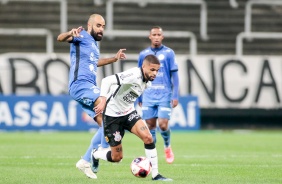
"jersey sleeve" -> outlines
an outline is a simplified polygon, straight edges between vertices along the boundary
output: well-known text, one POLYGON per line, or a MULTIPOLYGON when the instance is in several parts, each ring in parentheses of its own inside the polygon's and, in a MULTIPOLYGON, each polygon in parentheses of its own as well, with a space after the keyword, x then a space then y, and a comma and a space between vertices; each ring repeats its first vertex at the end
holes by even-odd
POLYGON ((106 97, 110 90, 112 86, 118 84, 118 77, 117 79, 116 75, 113 75, 109 76, 105 78, 102 79, 101 83, 100 96, 104 96, 106 97))
POLYGON ((171 75, 172 75, 172 80, 173 88, 172 95, 172 99, 177 99, 178 101, 178 97, 179 93, 178 95, 179 89, 179 80, 178 71, 173 71, 171 75))
POLYGON ((73 37, 73 40, 69 42, 72 43, 79 43, 83 40, 82 39, 81 37, 73 37))
POLYGON ((85 37, 84 34, 85 30, 84 30, 80 32, 80 36, 76 37, 72 37, 74 38, 68 43, 78 43, 83 41, 81 40, 85 37))
POLYGON ((170 62, 169 63, 170 67, 170 71, 173 72, 178 71, 178 66, 175 59, 175 54, 173 50, 171 50, 171 52, 169 54, 169 58, 170 62))
POLYGON ((169 55, 170 63, 169 61, 170 67, 170 71, 171 81, 173 85, 172 95, 172 99, 178 99, 179 84, 178 67, 178 66, 175 59, 175 54, 173 50, 172 49, 169 55))
POLYGON ((144 55, 143 56, 142 52, 140 52, 138 60, 138 67, 141 67, 143 63, 144 55))

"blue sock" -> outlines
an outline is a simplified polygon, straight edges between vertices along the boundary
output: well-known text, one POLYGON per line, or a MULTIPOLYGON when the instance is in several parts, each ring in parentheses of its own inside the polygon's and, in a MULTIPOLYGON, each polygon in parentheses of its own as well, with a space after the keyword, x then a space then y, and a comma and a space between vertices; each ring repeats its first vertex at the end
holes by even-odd
POLYGON ((104 132, 104 126, 102 122, 102 127, 101 140, 101 147, 104 148, 108 148, 109 146, 108 142, 106 142, 104 132))
POLYGON ((156 129, 152 129, 151 131, 150 129, 150 134, 151 132, 155 145, 157 140, 156 137, 156 129))
POLYGON ((170 145, 170 129, 165 130, 167 131, 161 131, 160 133, 163 138, 165 147, 171 146, 170 145))
POLYGON ((103 130, 100 126, 97 132, 96 132, 92 138, 91 142, 86 152, 83 157, 83 159, 89 162, 91 161, 91 153, 94 148, 97 149, 98 149, 98 145, 101 144, 101 134, 103 131, 103 130))

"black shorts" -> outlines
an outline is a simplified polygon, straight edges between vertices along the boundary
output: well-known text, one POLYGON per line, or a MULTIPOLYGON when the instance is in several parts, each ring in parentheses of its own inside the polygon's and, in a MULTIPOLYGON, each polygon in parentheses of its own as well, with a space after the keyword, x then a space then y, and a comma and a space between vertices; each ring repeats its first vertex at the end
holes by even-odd
POLYGON ((131 132, 132 127, 136 124, 137 121, 141 119, 140 115, 135 111, 134 111, 129 114, 124 116, 116 117, 109 116, 105 115, 103 116, 104 130, 105 138, 109 145, 113 147, 118 145, 120 144, 125 132, 125 130, 127 130, 131 132))

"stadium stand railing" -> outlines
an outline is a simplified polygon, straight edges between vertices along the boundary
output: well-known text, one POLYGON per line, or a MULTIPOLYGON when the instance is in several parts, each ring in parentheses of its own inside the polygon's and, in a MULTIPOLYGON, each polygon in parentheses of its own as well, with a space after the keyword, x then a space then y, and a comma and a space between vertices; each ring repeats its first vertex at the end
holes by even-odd
POLYGON ((251 30, 252 24, 252 9, 253 5, 264 5, 268 6, 273 5, 282 5, 282 1, 280 0, 267 0, 269 1, 261 0, 248 0, 245 6, 245 19, 244 26, 245 24, 244 31, 244 32, 239 33, 236 38, 236 56, 239 57, 243 55, 243 39, 245 39, 250 40, 255 38, 262 39, 281 39, 282 37, 282 33, 278 32, 252 32, 252 28, 251 30))
POLYGON ((17 29, 9 28, 0 28, 0 35, 14 35, 21 36, 25 35, 30 36, 46 36, 46 53, 50 54, 53 53, 54 53, 54 49, 53 36, 52 32, 50 30, 42 28, 15 28, 17 29))
POLYGON ((252 9, 253 5, 264 5, 268 6, 273 5, 282 5, 282 1, 280 0, 266 0, 268 1, 264 0, 250 0, 246 3, 245 10, 245 32, 247 33, 251 33, 252 20, 251 16, 252 18, 252 9))
POLYGON ((20 2, 59 2, 60 4, 60 28, 61 32, 66 32, 67 30, 67 21, 68 17, 67 12, 67 0, 0 0, 2 4, 5 4, 11 1, 20 2))
POLYGON ((236 40, 236 57, 241 57, 243 54, 243 40, 246 39, 251 39, 255 38, 262 39, 282 39, 282 33, 276 32, 246 32, 242 32, 238 34, 236 40))
MULTIPOLYGON (((209 40, 206 41, 201 39, 202 35, 200 27, 201 7, 196 4, 167 4, 163 3, 149 4, 145 7, 139 7, 139 3, 116 3, 114 7, 114 30, 148 30, 151 26, 156 25, 163 27, 165 31, 189 31, 195 34, 197 38, 197 54, 227 54, 236 55, 236 38, 238 34, 244 31, 244 26, 245 6, 248 1, 242 0, 205 0, 208 17, 207 27, 209 40), (233 6, 234 2, 240 5, 236 8, 233 6)), ((62 28, 60 15, 65 14, 68 29, 83 25, 87 21, 88 15, 94 12, 101 14, 106 18, 106 0, 79 1, 73 0, 66 0, 68 13, 62 13, 60 5, 58 0, 49 1, 33 0, 0 0, 0 28, 45 28, 50 30, 55 35, 59 34, 62 28), (7 5, 1 3, 6 3, 7 5)), ((266 6, 256 5, 253 9, 251 18, 253 23, 252 28, 252 32, 281 32, 280 16, 282 15, 280 6, 266 6)), ((16 43, 10 36, 5 37, 0 35, 2 42, 0 45, 0 53, 10 52, 14 52, 18 50, 29 52, 45 52, 45 38, 36 37, 34 38, 19 37, 16 43), (27 40, 30 44, 25 48, 27 40)), ((127 53, 137 53, 148 44, 147 39, 139 37, 135 39, 123 37, 117 37, 113 40, 107 38, 106 33, 102 45, 101 52, 114 52, 121 46, 128 49, 127 53)), ((281 55, 282 44, 279 39, 275 40, 271 39, 255 39, 251 42, 244 42, 244 54, 253 55, 266 55, 269 53, 273 55, 281 55)), ((165 41, 167 45, 175 50, 177 54, 182 54, 187 53, 186 45, 189 44, 186 39, 166 37, 165 41)), ((70 50, 65 44, 57 43, 53 37, 55 51, 64 53, 70 50)), ((106 21, 106 30, 109 25, 110 22, 106 21)))
POLYGON ((233 8, 238 8, 239 6, 237 1, 235 0, 229 0, 230 6, 233 8))
MULTIPOLYGON (((191 32, 187 31, 167 31, 164 33, 166 37, 177 38, 190 38, 190 44, 189 42, 190 48, 190 54, 191 56, 195 56, 197 53, 197 40, 195 34, 191 32)), ((148 31, 136 30, 108 30, 108 28, 105 32, 105 35, 110 38, 115 37, 144 37, 148 36, 148 31)))
MULTIPOLYGON (((208 40, 207 27, 207 6, 205 1, 203 0, 153 0, 155 1, 147 0, 141 0, 143 1, 137 0, 107 0, 106 5, 106 13, 107 29, 110 33, 113 29, 113 25, 114 23, 113 19, 114 13, 113 8, 114 10, 114 3, 127 3, 125 4, 132 3, 136 3, 143 7, 150 3, 153 4, 153 3, 156 4, 160 3, 165 4, 197 4, 201 6, 200 19, 200 34, 202 39, 204 40, 208 40)), ((166 36, 170 36, 169 34, 166 36)))

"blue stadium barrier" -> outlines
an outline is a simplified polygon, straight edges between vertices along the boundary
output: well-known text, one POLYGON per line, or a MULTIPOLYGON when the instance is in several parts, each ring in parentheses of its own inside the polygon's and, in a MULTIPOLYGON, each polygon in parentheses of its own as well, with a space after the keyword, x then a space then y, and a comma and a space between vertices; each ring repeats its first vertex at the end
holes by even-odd
MULTIPOLYGON (((0 95, 0 131, 37 131, 41 130, 46 131, 87 131, 93 129, 97 129, 98 127, 97 123, 92 120, 88 115, 84 113, 77 102, 71 99, 68 95, 58 96, 41 95, 31 96, 18 96, 12 95, 4 96, 0 95)), ((198 104, 198 98, 195 96, 186 96, 184 97, 180 97, 179 104, 172 114, 172 118, 170 123, 173 130, 198 130, 200 127, 200 112, 198 104)))

